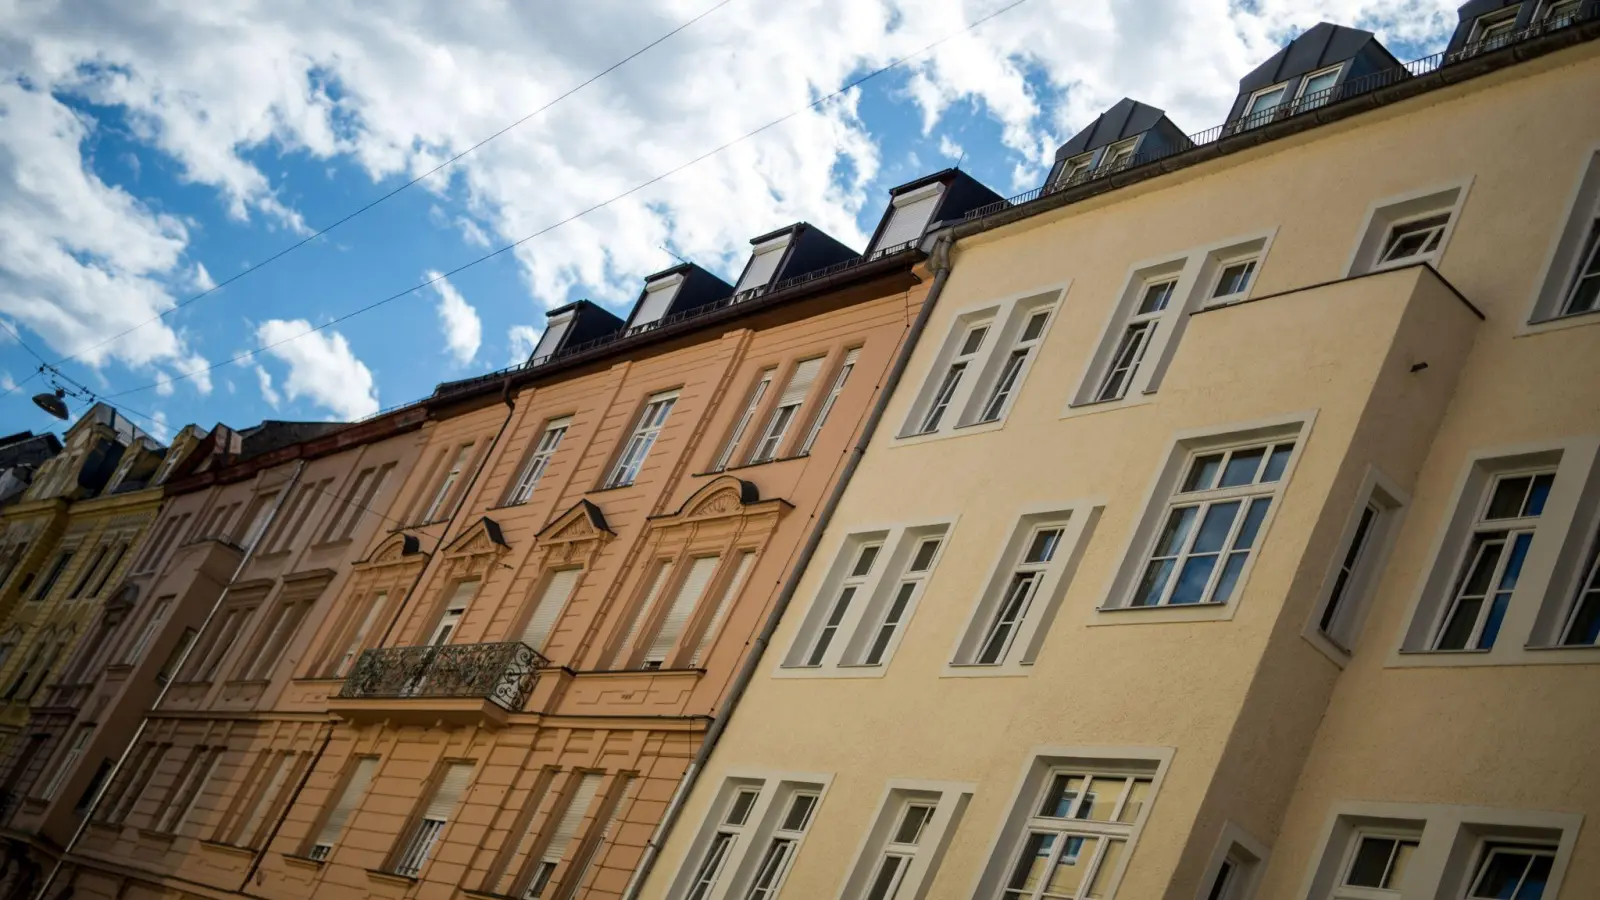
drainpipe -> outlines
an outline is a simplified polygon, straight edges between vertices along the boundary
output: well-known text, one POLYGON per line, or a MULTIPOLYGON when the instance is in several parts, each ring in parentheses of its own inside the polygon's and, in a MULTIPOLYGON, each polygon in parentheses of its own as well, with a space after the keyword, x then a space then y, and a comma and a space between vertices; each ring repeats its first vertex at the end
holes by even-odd
MULTIPOLYGON (((212 605, 195 636, 179 657, 169 678, 161 686, 150 708, 152 712, 160 708, 177 675, 186 665, 189 657, 225 602, 232 587, 254 556, 256 549, 270 531, 289 494, 299 481, 306 464, 304 459, 297 461, 294 473, 278 494, 267 523, 241 557, 227 583, 212 605)), ((152 716, 147 712, 126 744, 99 790, 91 800, 72 836, 59 854, 36 894, 37 900, 43 900, 62 868, 65 860, 85 832, 109 786, 113 784, 125 765, 132 751, 148 728, 152 716)))
POLYGON ((686 800, 754 674, 837 508, 898 385, 951 271, 950 250, 954 240, 950 229, 938 233, 930 254, 930 264, 935 274, 934 281, 885 380, 884 386, 869 412, 867 420, 790 571, 761 630, 729 688, 721 709, 671 798, 662 819, 651 836, 623 894, 621 900, 636 900, 686 800))

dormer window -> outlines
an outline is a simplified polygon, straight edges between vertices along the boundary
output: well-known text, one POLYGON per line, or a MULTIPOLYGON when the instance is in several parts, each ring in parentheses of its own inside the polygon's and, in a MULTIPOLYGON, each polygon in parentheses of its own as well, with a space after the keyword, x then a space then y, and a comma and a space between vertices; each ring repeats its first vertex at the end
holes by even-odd
POLYGON ((656 324, 664 316, 685 280, 683 274, 674 274, 651 281, 646 284, 644 296, 630 325, 630 329, 640 329, 656 324))
POLYGON ((921 239, 943 193, 944 185, 938 181, 912 191, 908 191, 894 197, 889 221, 874 248, 872 256, 876 257, 895 252, 915 243, 921 239))
POLYGON ((1545 4, 1539 15, 1539 21, 1549 28, 1557 28, 1564 27, 1579 18, 1582 0, 1559 0, 1545 4))
POLYGON ((1284 82, 1255 92, 1250 98, 1239 126, 1241 130, 1256 127, 1270 121, 1274 116, 1275 112, 1286 100, 1289 84, 1284 82))
POLYGON ((1296 100, 1297 112, 1316 108, 1326 104, 1334 98, 1332 92, 1342 69, 1342 63, 1331 67, 1308 74, 1302 81, 1296 100))
POLYGON ((756 246, 751 259, 735 290, 736 300, 744 300, 756 296, 769 285, 777 270, 791 239, 788 233, 756 246))
POLYGON ((1469 43, 1475 45, 1474 49, 1481 52, 1497 49, 1510 43, 1514 35, 1520 4, 1481 16, 1475 21, 1472 38, 1469 43))
POLYGON ((1108 146, 1104 151, 1099 169, 1107 171, 1114 171, 1131 163, 1140 138, 1136 137, 1108 146))
POLYGON ((1063 168, 1058 183, 1063 184, 1069 184, 1076 183, 1086 178, 1093 167, 1095 153, 1091 152, 1070 159, 1063 168))
POLYGON ((571 326, 575 313, 571 310, 547 317, 547 328, 541 337, 532 354, 531 361, 544 361, 551 357, 559 348, 563 338, 571 326))

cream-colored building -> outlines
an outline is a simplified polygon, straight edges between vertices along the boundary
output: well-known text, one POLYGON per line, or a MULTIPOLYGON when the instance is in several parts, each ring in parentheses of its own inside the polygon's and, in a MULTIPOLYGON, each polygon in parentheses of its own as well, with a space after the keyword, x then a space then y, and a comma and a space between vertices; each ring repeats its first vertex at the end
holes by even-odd
POLYGON ((743 701, 685 802, 638 894, 649 900, 1155 900, 1549 900, 1600 897, 1600 778, 1590 760, 1600 739, 1600 299, 1600 9, 1529 1, 1470 3, 1447 54, 1402 66, 1366 32, 1317 25, 1245 78, 1227 125, 1188 138, 1156 109, 1124 100, 1064 147, 1046 188, 955 224, 952 273, 900 386, 743 701))

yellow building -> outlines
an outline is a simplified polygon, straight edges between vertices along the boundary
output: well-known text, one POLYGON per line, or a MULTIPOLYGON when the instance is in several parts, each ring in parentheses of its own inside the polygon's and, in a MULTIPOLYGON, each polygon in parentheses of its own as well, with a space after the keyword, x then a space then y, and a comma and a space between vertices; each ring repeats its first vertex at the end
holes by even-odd
MULTIPOLYGON (((68 665, 74 646, 116 588, 162 503, 161 482, 203 436, 191 426, 176 435, 170 448, 161 446, 111 407, 97 403, 66 431, 61 451, 38 468, 20 500, 0 511, 0 646, 0 759, 6 760, 6 772, 21 775, 49 729, 50 711, 62 705, 61 689, 73 680, 68 665)), ((0 784, 6 807, 16 800, 13 783, 0 784)))
POLYGON ((920 345, 732 721, 629 894, 655 900, 1281 900, 1585 900, 1600 895, 1600 776, 1590 761, 1600 736, 1600 100, 1600 11, 1595 4, 1472 2, 1446 54, 1402 66, 1369 33, 1319 24, 1247 76, 1226 125, 1188 137, 1155 108, 1123 101, 1064 147, 1045 187, 949 227, 955 265, 920 345))

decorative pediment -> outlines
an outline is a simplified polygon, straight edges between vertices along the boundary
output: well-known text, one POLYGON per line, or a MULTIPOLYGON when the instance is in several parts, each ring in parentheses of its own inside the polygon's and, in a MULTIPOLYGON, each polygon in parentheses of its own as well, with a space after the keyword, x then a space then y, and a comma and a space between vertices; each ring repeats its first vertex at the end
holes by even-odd
POLYGON ((614 536, 600 508, 588 500, 581 500, 576 504, 558 516, 536 535, 538 541, 543 544, 566 543, 593 539, 601 535, 614 536))
POLYGON ((399 532, 389 535, 366 559, 357 565, 363 567, 390 565, 405 561, 410 557, 420 552, 420 541, 416 536, 408 533, 399 532))
POLYGON ((698 489, 684 501, 676 512, 651 518, 654 523, 683 522, 775 511, 793 507, 788 502, 781 499, 762 500, 758 488, 752 483, 730 475, 723 475, 712 480, 698 489))
POLYGON ((499 524, 487 517, 480 517, 478 521, 469 526, 454 540, 443 549, 447 557, 455 557, 472 556, 503 552, 509 549, 499 524))

